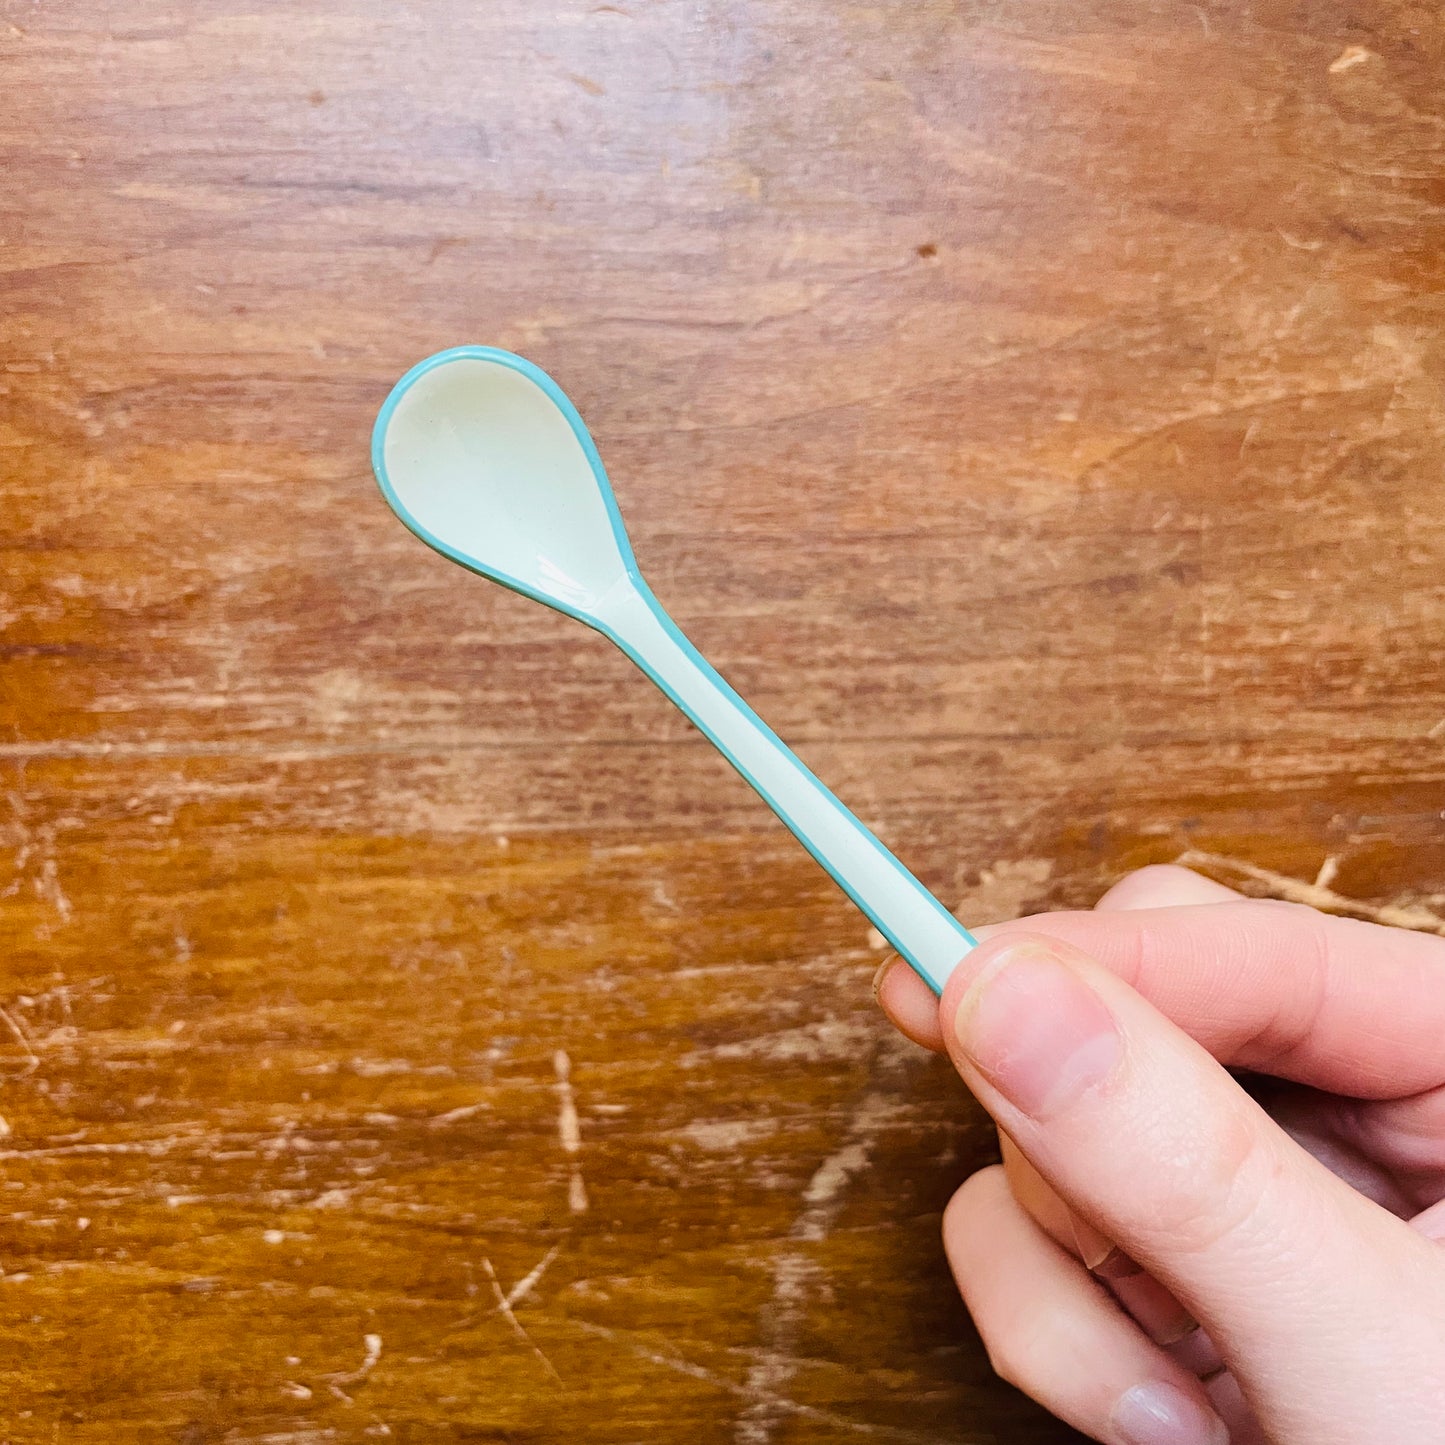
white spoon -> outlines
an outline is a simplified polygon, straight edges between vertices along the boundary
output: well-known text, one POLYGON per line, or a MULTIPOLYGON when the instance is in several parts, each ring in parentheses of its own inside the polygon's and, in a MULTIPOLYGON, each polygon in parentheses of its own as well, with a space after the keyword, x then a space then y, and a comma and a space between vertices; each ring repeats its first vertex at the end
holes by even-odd
POLYGON ((531 363, 503 350, 469 346, 443 351, 419 363, 399 381, 379 412, 372 441, 372 464, 385 499, 407 527, 431 547, 463 566, 588 624, 619 646, 706 735, 936 994, 975 940, 759 718, 683 636, 641 578, 597 450, 575 408, 553 380, 531 363))

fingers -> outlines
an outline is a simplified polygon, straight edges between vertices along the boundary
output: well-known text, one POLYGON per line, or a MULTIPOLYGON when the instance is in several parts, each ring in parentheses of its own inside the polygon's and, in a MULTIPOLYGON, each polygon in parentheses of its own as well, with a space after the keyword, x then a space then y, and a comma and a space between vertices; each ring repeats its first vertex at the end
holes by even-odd
MULTIPOLYGON (((1081 1263, 1106 1288, 1154 1343, 1166 1347, 1175 1346, 1199 1330, 1195 1319, 1163 1286, 1083 1219, 1075 1215, 1006 1134, 1001 1139, 1005 1174, 1015 1200, 1046 1234, 1081 1263)), ((1170 1352, 1194 1373, 1207 1373, 1220 1367, 1220 1359, 1209 1346, 1195 1340, 1186 1353, 1170 1352)))
POLYGON ((967 1084, 1067 1205, 1163 1283, 1206 1328, 1253 1401, 1288 1411, 1308 1400, 1320 1419, 1365 1420, 1358 1396, 1366 1368, 1394 1378, 1404 1357, 1416 1377, 1422 1360, 1438 1373, 1445 1279, 1435 1245, 1360 1196, 1291 1141, 1203 1049, 1105 968, 1056 939, 1001 929, 963 962, 940 1003, 950 1054, 967 1084))
POLYGON ((1112 886, 1095 904, 1095 911, 1115 911, 1195 905, 1238 900, 1242 896, 1229 888, 1189 869, 1176 865, 1151 865, 1133 871, 1112 886))
POLYGON ((1138 1273, 1138 1267, 1092 1226, 1074 1214, 1007 1134, 1000 1133, 1000 1145, 1004 1168, 1014 1197, 1039 1226, 1062 1247, 1069 1251, 1091 1272, 1102 1278, 1112 1278, 1123 1274, 1138 1273))
POLYGON ((1330 1160, 1336 1174, 1353 1164, 1356 1172, 1345 1174, 1355 1186, 1407 1216, 1437 1197, 1438 1182, 1445 1178, 1445 1087, 1412 1096, 1376 1102, 1364 1109, 1352 1100, 1303 1090, 1284 1105, 1271 1104, 1271 1111, 1287 1129, 1313 1128, 1316 1137, 1307 1146, 1315 1153, 1320 1142, 1344 1155, 1343 1160, 1330 1160))
MULTIPOLYGON (((1075 944, 1121 977, 1224 1062, 1359 1098, 1401 1098, 1445 1084, 1445 1054, 1437 1043, 1445 1033, 1445 939, 1322 914, 1305 906, 1245 899, 1182 868, 1158 867, 1140 870, 1113 887, 1095 910, 1053 913, 976 930, 982 940, 1015 930, 1039 931, 1075 944)), ((935 1051, 944 1047, 930 992, 905 966, 881 969, 875 990, 881 1007, 907 1036, 935 1051)))
POLYGON ((1151 1343, 1075 1260, 1036 1225, 1014 1199, 1000 1167, 973 1176, 957 1194, 944 1215, 944 1244, 958 1284, 996 1371, 1074 1427, 1109 1445, 1225 1445, 1225 1430, 1197 1379, 1151 1343))
MULTIPOLYGON (((1358 1192, 1402 1218, 1409 1218, 1423 1203, 1411 1181, 1428 1182, 1435 1173, 1429 1162, 1422 1167, 1418 1157, 1422 1137, 1411 1129, 1416 1107, 1433 1096, 1425 1095, 1408 1100, 1376 1102, 1363 1107, 1358 1101, 1291 1084, 1263 1093, 1256 1087, 1255 1092, 1279 1127, 1358 1192)), ((1432 1142, 1436 1159, 1445 1151, 1445 1133, 1436 1125, 1432 1142)))
POLYGON ((1301 905, 1245 900, 1155 908, 1051 913, 989 929, 988 942, 1019 932, 1042 933, 1080 948, 1136 990, 1223 1062, 1360 1098, 1402 1098, 1445 1084, 1445 938, 1325 915, 1301 905))
POLYGON ((944 1052, 944 1041, 938 1019, 938 1000, 921 978, 897 956, 885 960, 875 975, 873 985, 875 1000, 893 1024, 910 1040, 934 1052, 944 1052))
MULTIPOLYGON (((1230 889, 1188 869, 1175 865, 1152 865, 1134 871, 1112 886, 1094 906, 1100 912, 1212 903, 1239 899, 1240 895, 1230 889)), ((874 997, 887 1016, 907 1038, 934 1052, 943 1052, 945 1048, 935 996, 915 973, 895 957, 885 960, 874 977, 874 997)), ((981 940, 1003 925, 986 925, 974 931, 981 940)))

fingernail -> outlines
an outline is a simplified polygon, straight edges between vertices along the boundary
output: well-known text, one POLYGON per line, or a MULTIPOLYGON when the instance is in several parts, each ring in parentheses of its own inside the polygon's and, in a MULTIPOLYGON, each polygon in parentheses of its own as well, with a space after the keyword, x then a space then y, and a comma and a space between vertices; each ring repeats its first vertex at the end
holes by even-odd
POLYGON ((1069 1210, 1069 1220, 1077 1254, 1087 1269, 1103 1278, 1121 1278, 1142 1272, 1141 1267, 1090 1224, 1069 1210))
POLYGON ((873 977, 872 984, 872 992, 876 1004, 879 1000, 881 989, 885 978, 888 973, 900 960, 895 956, 887 958, 880 964, 873 977))
POLYGON ((1199 1322, 1181 1308, 1173 1321, 1150 1334, 1155 1343, 1164 1348, 1176 1345, 1200 1329, 1199 1322))
POLYGON ((1118 1281, 1134 1277, 1143 1273, 1142 1267, 1128 1255, 1116 1247, 1111 1247, 1103 1257, 1096 1262, 1087 1266, 1096 1277, 1108 1281, 1118 1281))
POLYGON ((1111 1014, 1089 985, 1042 943, 1030 941, 1016 945, 986 967, 964 997, 954 1018, 954 1031, 960 1046, 994 1087, 1023 1113, 1045 1121, 1071 1105, 1110 1074, 1122 1054, 1122 1042, 1111 1014))
POLYGON ((1116 1404, 1110 1421, 1122 1445, 1228 1445, 1228 1432, 1222 1420, 1211 1410, 1169 1382, 1155 1381, 1130 1389, 1116 1404))
POLYGON ((1445 1200, 1441 1200, 1410 1220, 1413 1227, 1435 1241, 1445 1243, 1445 1200))

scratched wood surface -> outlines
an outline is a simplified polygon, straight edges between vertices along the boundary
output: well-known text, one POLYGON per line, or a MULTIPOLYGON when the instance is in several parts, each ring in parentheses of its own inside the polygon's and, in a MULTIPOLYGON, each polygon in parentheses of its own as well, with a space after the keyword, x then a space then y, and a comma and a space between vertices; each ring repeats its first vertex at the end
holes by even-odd
POLYGON ((939 1255, 939 1210, 993 1142, 948 1070, 889 1036, 868 997, 877 953, 864 922, 701 740, 599 638, 450 568, 404 534, 375 497, 365 453, 373 413, 398 373, 441 345, 483 340, 523 351, 555 374, 591 422, 652 583, 700 645, 806 758, 966 920, 1087 902, 1127 867, 1190 852, 1223 877, 1437 928, 1445 895, 1445 21, 1425 0, 994 0, 388 3, 10 0, 0 2, 0 468, 4 562, 0 618, 0 1438, 13 1442, 904 1441, 1054 1445, 1075 1437, 993 1379, 939 1255))

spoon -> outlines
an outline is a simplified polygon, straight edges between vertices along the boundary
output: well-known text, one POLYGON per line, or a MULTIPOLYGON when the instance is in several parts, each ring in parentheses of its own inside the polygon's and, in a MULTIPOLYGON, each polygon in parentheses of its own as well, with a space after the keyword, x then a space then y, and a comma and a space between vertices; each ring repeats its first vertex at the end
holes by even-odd
POLYGON ((386 501, 412 533, 453 562, 587 624, 615 643, 701 730, 936 994, 976 940, 783 743, 695 649, 660 605, 640 574, 596 447, 572 403, 548 375, 518 355, 489 347, 466 346, 442 351, 418 363, 399 380, 379 412, 372 439, 372 465, 386 501))

